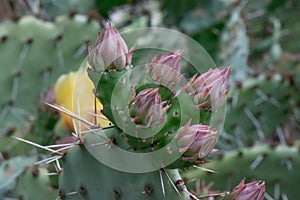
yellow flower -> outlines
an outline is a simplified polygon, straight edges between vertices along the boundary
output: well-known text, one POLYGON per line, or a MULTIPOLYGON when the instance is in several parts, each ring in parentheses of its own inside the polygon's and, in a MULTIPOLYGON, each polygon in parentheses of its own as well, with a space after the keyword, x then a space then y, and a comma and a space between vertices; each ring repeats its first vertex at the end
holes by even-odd
MULTIPOLYGON (((96 114, 102 118, 97 117, 97 124, 103 127, 109 126, 110 122, 109 120, 103 119, 105 118, 101 112, 100 112, 103 108, 102 104, 100 103, 98 99, 95 100, 95 96, 93 92, 94 86, 92 82, 89 78, 85 70, 82 69, 76 72, 71 72, 67 74, 61 75, 56 82, 55 86, 55 90, 56 102, 59 106, 63 107, 74 113, 84 119, 92 123, 95 123, 95 118, 92 113, 95 113, 95 102, 96 100, 96 114)), ((61 112, 61 119, 66 128, 70 130, 74 131, 73 118, 66 114, 61 112)), ((79 130, 86 130, 87 128, 82 122, 79 130)), ((78 125, 78 121, 75 120, 76 127, 78 125)))

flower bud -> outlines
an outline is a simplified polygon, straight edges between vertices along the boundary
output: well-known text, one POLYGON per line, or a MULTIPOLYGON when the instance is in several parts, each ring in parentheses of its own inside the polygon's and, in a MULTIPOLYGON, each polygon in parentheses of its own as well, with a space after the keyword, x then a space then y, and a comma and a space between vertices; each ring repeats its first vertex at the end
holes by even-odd
POLYGON ((197 77, 195 76, 191 78, 188 84, 184 88, 186 92, 187 92, 193 97, 194 101, 198 106, 198 108, 201 108, 205 106, 209 107, 210 105, 219 106, 224 104, 225 102, 226 96, 228 92, 228 83, 230 72, 230 67, 226 68, 218 68, 212 69, 204 73, 197 77))
POLYGON ((149 88, 141 91, 134 97, 133 98, 129 106, 130 113, 132 118, 135 123, 141 125, 145 127, 148 127, 153 125, 157 125, 165 122, 165 113, 166 111, 169 107, 168 106, 164 107, 164 103, 158 93, 158 88, 149 88))
POLYGON ((155 56, 151 61, 146 64, 146 69, 148 74, 150 74, 153 79, 154 80, 159 84, 169 87, 176 85, 181 81, 182 77, 180 74, 180 68, 181 62, 180 51, 176 51, 174 52, 170 52, 166 54, 155 56))
POLYGON ((262 200, 264 199, 265 191, 265 183, 261 181, 254 181, 247 184, 243 183, 245 182, 245 177, 230 193, 229 195, 232 199, 237 200, 248 200, 248 199, 262 200))
POLYGON ((190 122, 188 122, 185 126, 180 128, 178 133, 176 136, 177 144, 179 148, 179 152, 184 154, 183 155, 183 160, 193 162, 206 157, 213 149, 216 143, 217 139, 217 134, 216 130, 211 129, 208 125, 198 124, 190 126, 190 122))
POLYGON ((107 69, 112 69, 121 70, 125 68, 126 66, 131 65, 132 56, 133 52, 133 47, 129 52, 127 46, 125 42, 119 33, 116 29, 112 28, 111 24, 108 22, 105 29, 103 33, 99 33, 98 39, 96 45, 93 50, 89 53, 88 60, 90 65, 98 71, 103 71, 107 69))

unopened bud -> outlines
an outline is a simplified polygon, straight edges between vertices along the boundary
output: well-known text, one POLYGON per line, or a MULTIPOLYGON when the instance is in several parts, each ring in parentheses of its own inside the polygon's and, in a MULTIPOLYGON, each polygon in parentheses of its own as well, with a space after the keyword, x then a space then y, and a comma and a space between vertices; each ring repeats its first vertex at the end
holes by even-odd
POLYGON ((245 184, 245 178, 230 192, 229 196, 234 200, 248 200, 253 199, 258 200, 262 200, 264 199, 265 191, 265 183, 262 181, 255 181, 245 184))
POLYGON ((210 105, 219 106, 224 104, 226 99, 226 96, 229 90, 228 89, 228 83, 230 72, 230 67, 226 68, 218 68, 212 69, 204 73, 197 77, 197 76, 192 77, 189 82, 185 87, 185 91, 189 93, 193 98, 195 103, 197 104, 199 108, 201 108, 205 106, 209 107, 210 105))
POLYGON ((148 127, 153 125, 155 126, 157 125, 165 122, 165 113, 168 108, 168 106, 164 106, 165 102, 161 102, 163 101, 158 93, 158 88, 149 88, 141 91, 134 97, 133 98, 129 106, 131 116, 136 124, 143 125, 141 126, 148 127))
POLYGON ((185 126, 180 128, 178 134, 176 135, 177 143, 179 150, 180 153, 183 153, 183 160, 193 162, 197 160, 205 158, 209 153, 211 153, 216 143, 217 139, 217 132, 210 127, 206 125, 199 124, 193 125, 190 126, 189 121, 185 126))
POLYGON ((176 51, 174 52, 170 52, 166 54, 155 56, 151 61, 146 64, 146 69, 148 74, 150 74, 153 79, 154 80, 159 84, 169 87, 176 85, 181 81, 182 77, 180 74, 181 59, 180 55, 180 51, 176 51))
POLYGON ((119 33, 116 29, 112 28, 111 24, 108 22, 104 31, 104 32, 100 33, 95 47, 89 54, 88 59, 89 64, 98 71, 103 71, 109 69, 123 70, 126 66, 131 65, 131 61, 133 52, 133 47, 129 52, 127 45, 119 33))

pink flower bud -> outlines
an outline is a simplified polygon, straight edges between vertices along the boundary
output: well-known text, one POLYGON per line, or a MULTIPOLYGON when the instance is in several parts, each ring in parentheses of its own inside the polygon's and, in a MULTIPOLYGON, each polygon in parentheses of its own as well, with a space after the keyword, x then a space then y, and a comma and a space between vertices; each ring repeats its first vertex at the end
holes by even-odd
POLYGON ((243 183, 245 182, 245 177, 230 193, 229 195, 235 200, 248 200, 253 199, 258 200, 262 200, 264 199, 265 191, 265 183, 261 181, 254 181, 247 184, 243 183))
POLYGON ((133 52, 133 47, 129 52, 127 46, 125 42, 116 29, 112 28, 111 24, 108 22, 105 29, 103 33, 99 33, 98 39, 95 47, 90 53, 88 58, 89 60, 89 64, 94 68, 99 71, 103 71, 107 69, 112 69, 121 70, 125 68, 126 66, 131 65, 131 61, 133 52))
POLYGON ((146 64, 146 69, 148 74, 150 74, 153 79, 154 80, 159 84, 169 87, 176 85, 181 81, 182 77, 180 74, 181 59, 180 55, 180 51, 176 51, 174 52, 170 52, 166 54, 155 56, 151 61, 146 64))
POLYGON ((213 104, 215 105, 213 106, 219 106, 224 104, 225 102, 226 96, 228 92, 228 83, 230 72, 230 67, 226 68, 218 68, 212 69, 204 73, 197 77, 197 76, 192 77, 189 82, 185 87, 185 91, 189 93, 193 98, 195 103, 198 104, 198 107, 201 108, 208 104, 209 106, 213 104))
POLYGON ((185 126, 180 128, 178 134, 176 135, 177 143, 180 153, 183 153, 183 160, 193 162, 206 157, 213 149, 216 143, 217 139, 217 132, 206 125, 198 124, 190 126, 190 122, 188 122, 185 126))
POLYGON ((131 117, 132 117, 134 122, 145 127, 148 127, 154 125, 154 126, 165 122, 165 113, 169 107, 167 106, 164 107, 165 102, 161 102, 163 101, 158 93, 158 88, 149 88, 141 91, 136 95, 138 96, 133 97, 131 102, 129 106, 130 110, 131 117))

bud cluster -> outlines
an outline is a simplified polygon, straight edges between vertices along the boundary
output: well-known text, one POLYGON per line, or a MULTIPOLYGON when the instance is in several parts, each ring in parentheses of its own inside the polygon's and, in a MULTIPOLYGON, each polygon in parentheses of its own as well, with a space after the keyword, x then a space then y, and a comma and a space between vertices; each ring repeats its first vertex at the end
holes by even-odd
MULTIPOLYGON (((140 91, 134 91, 128 106, 130 116, 133 122, 139 127, 153 127, 165 123, 167 119, 166 115, 170 107, 172 107, 172 98, 168 103, 162 99, 159 93, 159 88, 165 87, 173 92, 176 87, 176 91, 182 91, 189 94, 192 98, 191 102, 191 108, 196 105, 199 109, 204 107, 209 108, 216 105, 219 106, 224 104, 228 90, 228 81, 230 72, 230 68, 218 68, 212 69, 207 72, 200 75, 192 77, 183 88, 180 86, 184 76, 180 73, 181 63, 181 53, 179 50, 156 56, 145 65, 146 72, 155 83, 157 88, 146 88, 140 91)), ((186 125, 178 129, 179 124, 172 124, 177 121, 166 123, 170 127, 166 127, 164 135, 169 135, 168 130, 173 130, 170 132, 175 133, 172 137, 176 139, 178 150, 182 155, 182 160, 191 163, 199 161, 206 157, 212 152, 217 140, 217 131, 211 127, 203 124, 191 124, 191 119, 185 119, 186 125), (174 126, 176 128, 173 132, 174 126)), ((132 59, 133 49, 129 50, 125 42, 116 29, 112 28, 110 23, 107 23, 105 31, 100 34, 96 46, 89 55, 89 64, 97 71, 121 71, 131 64, 132 59)))

